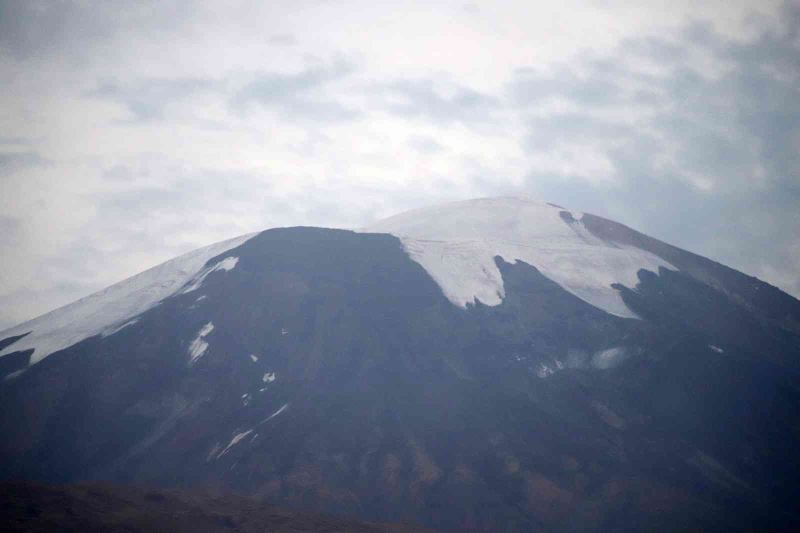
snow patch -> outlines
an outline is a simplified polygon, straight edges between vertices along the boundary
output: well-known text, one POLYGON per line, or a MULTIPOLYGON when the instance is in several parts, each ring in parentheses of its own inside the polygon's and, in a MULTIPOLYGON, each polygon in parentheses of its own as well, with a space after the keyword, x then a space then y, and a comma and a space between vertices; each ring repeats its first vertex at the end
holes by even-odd
POLYGON ((616 347, 596 352, 592 357, 591 363, 593 367, 604 370, 614 368, 623 362, 627 357, 627 351, 621 347, 616 347))
POLYGON ((228 450, 237 444, 243 439, 252 433, 253 429, 252 428, 244 432, 239 433, 234 436, 226 447, 217 455, 217 460, 226 453, 228 452, 228 450))
POLYGON ((27 369, 28 368, 24 368, 11 372, 4 377, 2 381, 11 381, 11 380, 15 379, 24 373, 27 369))
POLYGON ((260 422, 260 424, 262 424, 268 421, 281 414, 289 405, 290 404, 286 403, 280 408, 268 417, 260 422))
POLYGON ((206 463, 207 462, 211 461, 212 458, 216 458, 217 452, 219 451, 220 447, 220 446, 219 442, 217 442, 207 455, 206 459, 206 463))
POLYGON ((721 348, 717 346, 709 344, 708 347, 712 350, 717 353, 724 353, 724 350, 721 348))
POLYGON ((399 238, 410 257, 422 266, 441 288, 445 296, 454 304, 464 308, 479 301, 488 306, 498 306, 506 296, 502 276, 495 262, 497 255, 507 262, 525 262, 568 291, 588 303, 613 315, 629 318, 640 318, 623 303, 620 293, 611 285, 636 286, 640 269, 658 272, 659 267, 677 269, 654 254, 632 247, 624 247, 601 240, 588 232, 580 218, 567 222, 559 215, 563 209, 531 200, 515 198, 498 198, 465 201, 411 211, 378 222, 360 231, 392 234, 399 238))
MULTIPOLYGON (((220 458, 224 455, 234 446, 235 446, 250 435, 253 434, 253 440, 258 436, 258 432, 254 434, 254 428, 235 434, 225 448, 218 453, 217 452, 219 448, 219 444, 216 444, 210 453, 209 457, 213 456, 216 452, 216 460, 220 458)), ((273 418, 281 413, 287 408, 289 404, 285 404, 270 416, 259 423, 259 425, 264 423, 273 418)))
POLYGON ((556 370, 550 366, 545 364, 540 364, 536 372, 539 378, 546 378, 553 374, 556 370))
POLYGON ((239 246, 257 234, 252 233, 195 250, 159 265, 77 301, 0 333, 0 338, 15 336, 31 331, 29 335, 0 351, 0 357, 12 352, 33 349, 30 364, 35 364, 51 354, 104 331, 115 324, 123 323, 153 307, 166 298, 176 293, 200 271, 210 259, 239 246))
POLYGON ((196 362, 196 360, 203 356, 208 347, 208 343, 203 338, 214 330, 214 326, 212 322, 209 322, 200 329, 195 339, 191 343, 188 350, 190 356, 190 360, 189 364, 192 365, 196 362))
POLYGON ((184 294, 194 291, 200 287, 207 276, 213 272, 218 271, 229 271, 235 268, 240 258, 232 256, 231 257, 227 257, 210 267, 203 269, 189 285, 179 293, 184 294))
POLYGON ((112 328, 103 332, 101 335, 104 338, 112 335, 116 333, 129 326, 136 324, 140 319, 136 318, 126 322, 121 325, 112 328))
POLYGON ((250 358, 254 363, 258 361, 259 357, 253 354, 250 354, 250 358))
POLYGON ((590 356, 588 353, 583 350, 571 348, 567 351, 566 364, 566 368, 584 368, 589 360, 590 356))
POLYGON ((268 372, 263 375, 262 380, 265 383, 270 383, 276 380, 276 373, 274 372, 268 372))
POLYGON ((539 364, 536 370, 537 377, 544 379, 565 368, 565 366, 563 362, 557 359, 548 364, 546 363, 539 363, 539 364))

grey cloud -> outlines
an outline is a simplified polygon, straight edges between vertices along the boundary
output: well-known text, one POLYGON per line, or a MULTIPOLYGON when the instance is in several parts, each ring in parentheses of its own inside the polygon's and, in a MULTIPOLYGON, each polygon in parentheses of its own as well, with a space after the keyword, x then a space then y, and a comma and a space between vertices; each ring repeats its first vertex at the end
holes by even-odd
POLYGON ((407 144, 416 151, 425 154, 434 154, 443 151, 445 148, 433 138, 426 136, 412 136, 407 140, 407 144))
POLYGON ((28 151, 8 152, 0 152, 0 176, 11 174, 21 169, 48 164, 48 160, 40 155, 38 152, 27 150, 28 151))
MULTIPOLYGON (((720 189, 751 186, 763 167, 768 167, 766 178, 778 183, 784 176, 798 176, 797 151, 792 145, 800 124, 800 87, 794 80, 800 72, 800 52, 789 34, 783 39, 763 37, 748 46, 728 42, 703 25, 704 38, 695 37, 695 42, 700 42, 732 64, 732 70, 720 79, 709 78, 682 61, 677 62, 667 76, 647 79, 632 69, 625 71, 618 66, 612 80, 603 61, 593 61, 584 66, 590 75, 578 79, 567 71, 560 77, 538 75, 532 71, 518 73, 509 88, 511 97, 524 113, 525 106, 538 99, 559 96, 569 98, 580 110, 528 118, 529 128, 528 146, 554 147, 560 143, 615 140, 617 147, 607 151, 615 159, 624 159, 639 153, 639 157, 652 161, 672 151, 675 160, 663 177, 694 173, 717 180, 720 189), (777 57, 782 62, 782 77, 753 73, 777 57), (647 81, 646 89, 657 98, 641 101, 639 88, 633 89, 625 80, 647 81), (645 115, 633 123, 623 120, 625 110, 644 106, 645 115), (651 141, 647 152, 626 150, 626 146, 641 144, 642 137, 651 141), (608 104, 612 112, 597 118, 598 103, 608 104), (784 64, 787 58, 792 58, 793 65, 784 64), (752 57, 758 58, 758 66, 753 63, 752 57)), ((676 58, 685 58, 689 55, 674 52, 675 44, 666 43, 664 48, 652 37, 646 47, 637 49, 636 54, 655 49, 655 59, 661 60, 665 49, 676 58)), ((629 43, 623 43, 617 53, 623 54, 630 50, 629 43)), ((660 173, 653 165, 646 165, 651 175, 660 173)), ((702 29, 694 28, 694 34, 700 34, 702 29)))
POLYGON ((165 110, 169 105, 202 91, 220 90, 219 83, 212 80, 195 78, 180 78, 178 79, 147 79, 139 80, 129 83, 122 83, 118 81, 108 81, 102 82, 93 90, 89 92, 87 96, 115 101, 126 108, 131 114, 134 121, 146 121, 163 119, 165 110))
POLYGON ((269 37, 268 42, 273 45, 280 46, 292 46, 297 44, 297 39, 293 35, 289 34, 277 34, 269 37))
POLYGON ((461 122, 484 122, 489 120, 493 112, 499 108, 500 104, 496 98, 463 86, 456 86, 449 92, 453 94, 443 94, 436 86, 433 80, 425 79, 399 80, 379 87, 379 91, 383 93, 384 99, 381 105, 387 112, 408 118, 422 118, 440 123, 461 122))
POLYGON ((20 232, 22 225, 20 219, 0 214, 0 247, 11 247, 20 237, 20 232))
POLYGON ((298 72, 290 74, 267 72, 261 74, 237 91, 230 101, 231 107, 240 111, 253 104, 268 108, 276 109, 292 117, 329 121, 349 120, 357 117, 360 112, 324 95, 324 90, 330 85, 346 78, 355 72, 355 67, 344 61, 339 61, 329 66, 312 66, 298 72))
POLYGON ((163 31, 173 27, 186 19, 193 9, 192 1, 178 1, 162 2, 155 0, 144 0, 140 2, 129 2, 125 0, 81 1, 12 0, 0 0, 0 55, 6 54, 19 60, 27 60, 46 53, 56 52, 84 59, 91 51, 114 37, 121 28, 137 27, 141 34, 150 31, 163 31))
POLYGON ((55 2, 46 4, 22 0, 2 0, 0 4, 0 49, 17 58, 26 58, 48 48, 52 49, 58 43, 70 38, 70 27, 81 26, 83 35, 89 40, 97 38, 103 29, 92 24, 92 17, 86 17, 86 22, 81 22, 80 13, 87 14, 88 10, 82 9, 70 2, 55 2))
POLYGON ((623 101, 623 90, 618 80, 613 78, 605 69, 597 65, 590 76, 580 76, 567 67, 562 68, 559 72, 552 74, 544 74, 534 69, 519 69, 509 86, 509 95, 513 103, 519 106, 528 106, 541 104, 547 100, 556 97, 579 102, 584 105, 603 106, 618 104, 623 101))
POLYGON ((118 164, 108 169, 105 174, 117 176, 116 180, 135 184, 139 177, 145 178, 145 184, 126 189, 94 193, 92 199, 97 208, 97 217, 112 220, 118 220, 133 226, 140 225, 143 220, 159 215, 184 214, 186 220, 192 220, 195 215, 209 211, 209 206, 224 206, 231 209, 239 203, 249 203, 258 201, 260 195, 267 195, 270 190, 269 182, 257 173, 225 172, 203 169, 184 169, 178 162, 156 159, 155 161, 134 165, 118 164), (169 175, 170 181, 155 187, 147 177, 169 175))
POLYGON ((31 144, 31 140, 23 137, 13 136, 6 136, 0 135, 0 145, 11 146, 28 146, 31 144))
MULTIPOLYGON (((286 98, 284 102, 277 108, 290 117, 295 118, 300 118, 323 122, 335 122, 352 120, 357 118, 362 114, 359 110, 342 104, 334 100, 323 99, 297 98, 286 98)), ((268 104, 264 107, 270 107, 268 104)))
POLYGON ((312 67, 295 74, 264 73, 239 91, 237 98, 243 102, 254 101, 266 103, 283 98, 287 94, 298 94, 307 92, 351 74, 354 68, 345 63, 339 63, 329 67, 321 66, 312 67))
POLYGON ((688 59, 688 50, 678 42, 670 41, 657 37, 649 36, 629 40, 624 44, 627 53, 636 55, 650 60, 656 62, 661 65, 673 65, 684 61, 688 59))
POLYGON ((533 150, 554 149, 560 145, 571 144, 578 142, 593 142, 597 140, 605 141, 631 138, 637 135, 636 128, 622 123, 593 117, 589 114, 577 112, 565 112, 547 116, 530 118, 527 120, 528 132, 525 142, 526 147, 533 150))
POLYGON ((163 79, 159 78, 136 79, 127 81, 102 81, 84 96, 113 101, 126 108, 134 122, 163 120, 167 118, 169 107, 197 94, 213 94, 227 100, 231 111, 241 113, 252 105, 273 109, 292 118, 305 118, 320 121, 341 121, 355 119, 360 112, 342 104, 325 93, 329 85, 346 78, 355 71, 353 66, 342 60, 329 65, 314 65, 292 74, 265 72, 255 75, 231 74, 222 79, 186 78, 163 79))

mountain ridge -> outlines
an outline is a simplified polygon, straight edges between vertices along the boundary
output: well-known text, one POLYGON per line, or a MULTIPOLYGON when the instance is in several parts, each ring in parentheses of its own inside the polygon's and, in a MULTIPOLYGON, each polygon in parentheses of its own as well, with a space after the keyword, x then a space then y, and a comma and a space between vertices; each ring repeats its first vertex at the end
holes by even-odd
MULTIPOLYGON (((467 200, 414 209, 387 218, 355 231, 385 233, 399 237, 410 256, 427 270, 454 304, 463 306, 478 299, 495 306, 503 296, 503 283, 493 263, 496 255, 527 262, 584 299, 613 314, 631 318, 635 316, 611 287, 615 283, 629 287, 636 282, 636 275, 641 268, 653 271, 661 267, 676 269, 669 261, 679 261, 695 278, 728 291, 708 269, 690 265, 687 256, 706 263, 710 260, 648 237, 621 224, 587 213, 573 216, 573 212, 556 205, 525 197, 500 197, 467 200), (466 283, 472 287, 463 288, 464 279, 454 279, 430 256, 464 256, 464 250, 440 250, 427 239, 416 238, 403 222, 398 226, 394 221, 424 216, 428 213, 455 208, 466 213, 456 213, 464 219, 475 215, 469 208, 498 203, 494 216, 508 216, 508 208, 520 204, 556 210, 563 221, 581 238, 594 237, 595 241, 622 245, 645 251, 649 256, 630 263, 604 267, 606 271, 628 269, 626 274, 604 275, 603 282, 584 287, 580 279, 592 276, 590 269, 583 268, 566 281, 559 271, 579 261, 556 257, 552 262, 553 250, 532 254, 519 249, 540 250, 542 245, 532 246, 529 239, 516 237, 509 241, 494 237, 495 249, 488 251, 481 246, 469 246, 464 242, 487 239, 447 238, 442 241, 467 246, 468 260, 445 265, 445 269, 467 271, 478 269, 466 283), (469 265, 476 255, 484 255, 477 265, 469 265), (614 280, 615 275, 624 278, 624 284, 614 280), (570 281, 579 287, 572 290, 570 281)), ((122 327, 128 321, 165 298, 185 289, 186 285, 209 273, 205 264, 211 258, 237 247, 259 233, 251 233, 194 250, 121 281, 93 294, 0 332, 0 357, 32 349, 29 364, 34 364, 48 355, 93 335, 102 334, 114 327, 122 327), (122 295, 104 297, 116 290, 122 295), (86 324, 76 330, 75 324, 86 324)), ((780 299, 782 307, 791 307, 791 314, 781 319, 796 332, 800 331, 800 302, 769 284, 770 292, 786 296, 772 296, 772 300, 780 299)), ((738 291, 732 291, 740 303, 747 304, 738 291)), ((584 253, 594 247, 586 247, 578 253, 584 253)), ((752 298, 754 290, 749 290, 748 297, 752 298)), ((430 237, 429 230, 422 233, 430 237)))

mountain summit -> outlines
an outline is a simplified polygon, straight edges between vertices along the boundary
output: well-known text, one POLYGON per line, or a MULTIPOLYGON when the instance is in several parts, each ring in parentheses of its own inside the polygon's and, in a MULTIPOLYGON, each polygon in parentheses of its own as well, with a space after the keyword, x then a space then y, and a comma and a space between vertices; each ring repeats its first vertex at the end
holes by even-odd
POLYGON ((356 231, 301 227, 271 229, 194 251, 0 334, 0 477, 56 482, 98 480, 169 487, 199 486, 228 489, 267 498, 274 503, 383 521, 410 521, 447 531, 567 531, 788 529, 800 525, 794 506, 800 494, 797 417, 800 400, 800 302, 768 284, 603 218, 525 199, 495 198, 452 203, 403 213, 356 231))
POLYGON ((492 306, 500 304, 505 294, 503 280, 495 261, 497 256, 508 262, 520 261, 536 267, 538 271, 584 301, 617 316, 630 317, 637 316, 624 303, 614 283, 633 287, 638 281, 637 274, 642 268, 656 273, 660 267, 676 269, 658 256, 634 246, 625 246, 598 237, 588 231, 582 220, 582 213, 569 212, 555 205, 515 198, 499 198, 474 200, 407 212, 379 222, 369 227, 368 231, 391 234, 400 238, 410 257, 421 265, 440 286, 450 301, 462 307, 477 301, 492 306))

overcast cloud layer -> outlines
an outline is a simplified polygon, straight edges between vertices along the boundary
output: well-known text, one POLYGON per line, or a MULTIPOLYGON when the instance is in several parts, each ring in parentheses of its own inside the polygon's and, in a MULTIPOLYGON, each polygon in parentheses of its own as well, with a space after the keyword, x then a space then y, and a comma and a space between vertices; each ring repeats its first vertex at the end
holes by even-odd
POLYGON ((724 263, 800 295, 800 3, 751 1, 659 2, 515 2, 225 1, 0 1, 0 258, 0 329, 45 312, 198 246, 267 227, 295 225, 358 227, 403 210, 443 201, 506 194, 526 195, 616 219, 646 233, 724 263))

